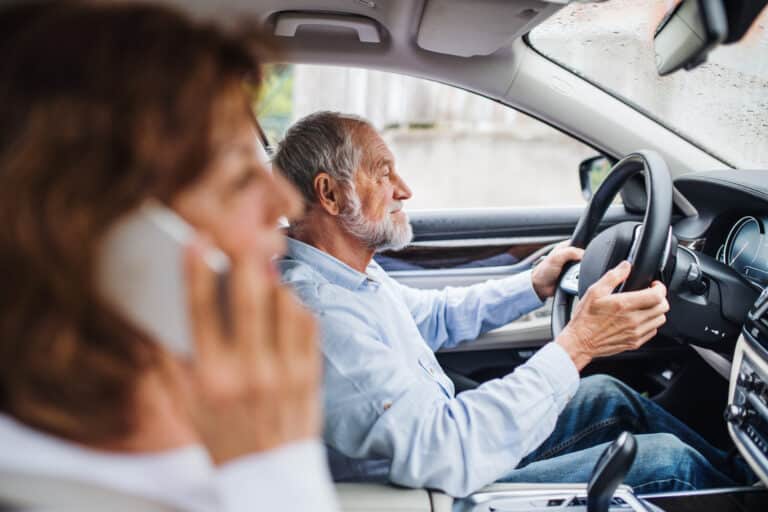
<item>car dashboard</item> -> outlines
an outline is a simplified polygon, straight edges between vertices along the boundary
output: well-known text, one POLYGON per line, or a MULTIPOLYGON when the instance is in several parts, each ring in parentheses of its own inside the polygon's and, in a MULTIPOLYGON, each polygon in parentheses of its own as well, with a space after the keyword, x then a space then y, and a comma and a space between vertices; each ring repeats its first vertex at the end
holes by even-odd
POLYGON ((681 244, 691 249, 715 258, 722 263, 732 268, 760 291, 768 286, 768 170, 731 170, 698 173, 685 175, 675 180, 675 186, 696 210, 697 214, 683 219, 675 224, 674 231, 681 244))
MULTIPOLYGON (((721 264, 730 268, 754 289, 757 298, 740 321, 737 339, 729 339, 709 347, 728 359, 729 375, 729 393, 725 416, 730 436, 741 453, 764 484, 768 484, 768 171, 747 171, 733 170, 689 174, 677 179, 674 185, 696 211, 696 215, 684 217, 674 224, 674 231, 680 244, 701 258, 711 257, 721 264)), ((725 289, 721 289, 720 303, 725 305, 733 299, 725 289)))

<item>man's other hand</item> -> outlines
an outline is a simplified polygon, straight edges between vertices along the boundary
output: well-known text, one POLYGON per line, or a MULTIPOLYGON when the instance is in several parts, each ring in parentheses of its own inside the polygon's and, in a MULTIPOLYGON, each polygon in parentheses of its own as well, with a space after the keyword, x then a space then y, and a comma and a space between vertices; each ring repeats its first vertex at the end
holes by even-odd
POLYGON ((599 280, 590 287, 576 307, 573 317, 556 340, 569 354, 579 371, 595 357, 613 355, 624 351, 637 349, 656 335, 658 329, 665 323, 669 305, 666 299, 667 288, 659 281, 654 281, 649 288, 636 291, 613 294, 613 290, 629 277, 631 265, 626 260, 608 272, 599 280))
POLYGON ((583 249, 570 246, 570 241, 564 241, 557 245, 534 269, 532 273, 532 284, 535 291, 542 301, 554 295, 559 278, 565 264, 571 261, 580 261, 584 253, 583 249))

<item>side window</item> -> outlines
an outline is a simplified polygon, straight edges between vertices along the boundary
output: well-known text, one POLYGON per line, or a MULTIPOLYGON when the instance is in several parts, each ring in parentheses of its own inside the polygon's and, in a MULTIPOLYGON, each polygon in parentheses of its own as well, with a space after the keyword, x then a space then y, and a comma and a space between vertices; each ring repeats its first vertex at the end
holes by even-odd
POLYGON ((439 83, 391 73, 352 68, 302 65, 271 66, 257 106, 258 117, 272 144, 278 142, 289 125, 303 116, 318 110, 332 110, 359 115, 373 122, 393 151, 399 171, 414 193, 407 206, 410 210, 421 209, 581 205, 585 203, 580 191, 578 168, 581 161, 596 154, 595 150, 533 118, 501 104, 469 92, 439 83))

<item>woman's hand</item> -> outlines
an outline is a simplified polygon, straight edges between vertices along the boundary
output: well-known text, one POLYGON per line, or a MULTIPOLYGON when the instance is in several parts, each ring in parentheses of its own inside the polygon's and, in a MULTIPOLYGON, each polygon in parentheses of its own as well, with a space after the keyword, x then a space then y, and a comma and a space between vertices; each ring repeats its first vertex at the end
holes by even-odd
POLYGON ((187 405, 194 425, 214 461, 221 463, 246 454, 267 450, 289 442, 311 438, 318 435, 321 421, 319 387, 321 373, 316 324, 310 313, 299 304, 291 291, 257 265, 256 258, 232 256, 229 278, 231 330, 226 334, 222 328, 217 301, 216 276, 203 262, 203 248, 197 245, 190 248, 187 255, 188 294, 195 350, 186 372, 188 384, 187 405))

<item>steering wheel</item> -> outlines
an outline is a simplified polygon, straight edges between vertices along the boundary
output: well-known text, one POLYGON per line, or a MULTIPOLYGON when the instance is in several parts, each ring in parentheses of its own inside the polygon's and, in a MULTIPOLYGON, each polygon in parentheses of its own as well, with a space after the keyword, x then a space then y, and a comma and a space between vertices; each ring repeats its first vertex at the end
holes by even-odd
POLYGON ((632 265, 632 269, 627 279, 617 291, 631 291, 648 287, 656 275, 663 270, 669 258, 672 242, 670 226, 673 200, 673 187, 668 168, 662 157, 654 151, 642 150, 630 154, 616 163, 585 209, 576 226, 570 243, 574 246, 585 249, 582 261, 566 267, 560 277, 555 293, 552 314, 552 335, 556 338, 570 320, 576 296, 583 297, 590 286, 609 270, 626 258, 632 265), (636 174, 643 172, 646 194, 645 214, 642 223, 627 221, 612 226, 597 234, 598 228, 609 206, 626 181, 636 174))

